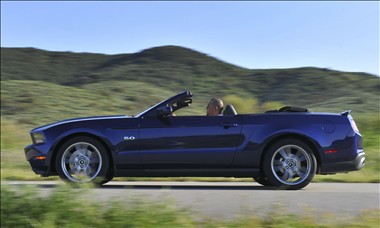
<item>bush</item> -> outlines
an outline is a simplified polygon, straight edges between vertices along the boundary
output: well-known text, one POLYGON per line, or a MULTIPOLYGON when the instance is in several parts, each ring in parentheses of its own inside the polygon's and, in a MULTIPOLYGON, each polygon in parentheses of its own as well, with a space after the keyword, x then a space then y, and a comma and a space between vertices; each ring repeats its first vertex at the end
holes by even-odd
POLYGON ((1 227, 113 227, 190 227, 269 227, 362 227, 378 227, 379 217, 379 211, 366 211, 363 215, 358 218, 349 219, 346 224, 318 224, 315 220, 313 215, 305 217, 283 213, 279 209, 267 214, 267 217, 261 218, 250 216, 240 217, 234 220, 216 220, 208 218, 199 218, 195 219, 196 215, 192 214, 186 210, 176 208, 173 203, 155 203, 139 200, 135 200, 126 205, 119 202, 109 201, 106 203, 99 203, 97 200, 91 201, 89 196, 95 196, 92 192, 91 188, 87 186, 73 189, 66 185, 56 187, 48 196, 43 196, 36 188, 12 189, 8 186, 2 184, 1 189, 1 227))

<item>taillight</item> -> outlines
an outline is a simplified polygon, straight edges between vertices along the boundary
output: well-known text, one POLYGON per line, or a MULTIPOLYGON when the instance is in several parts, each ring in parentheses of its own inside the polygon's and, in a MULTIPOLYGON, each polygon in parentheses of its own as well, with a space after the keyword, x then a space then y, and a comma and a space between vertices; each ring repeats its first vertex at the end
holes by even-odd
POLYGON ((356 123, 351 115, 350 116, 351 110, 348 110, 341 113, 342 116, 347 116, 349 118, 351 126, 355 132, 359 133, 359 130, 356 124, 356 123))
POLYGON ((355 120, 354 122, 353 118, 350 118, 350 122, 352 127, 355 132, 359 133, 359 130, 357 126, 355 120))

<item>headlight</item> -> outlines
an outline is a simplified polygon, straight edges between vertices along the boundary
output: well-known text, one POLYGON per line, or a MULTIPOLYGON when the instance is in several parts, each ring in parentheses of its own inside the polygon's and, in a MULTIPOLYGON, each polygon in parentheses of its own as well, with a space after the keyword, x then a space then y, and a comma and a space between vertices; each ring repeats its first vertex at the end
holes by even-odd
POLYGON ((41 133, 32 133, 32 139, 35 144, 39 144, 47 142, 46 141, 44 135, 41 133))

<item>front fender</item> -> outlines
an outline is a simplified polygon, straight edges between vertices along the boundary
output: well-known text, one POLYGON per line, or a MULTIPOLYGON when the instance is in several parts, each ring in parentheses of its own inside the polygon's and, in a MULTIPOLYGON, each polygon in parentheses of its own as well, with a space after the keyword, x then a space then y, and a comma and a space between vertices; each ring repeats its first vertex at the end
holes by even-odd
POLYGON ((94 129, 86 128, 74 128, 76 129, 71 129, 64 132, 57 136, 53 143, 47 156, 47 160, 46 162, 54 166, 54 164, 55 156, 61 145, 67 140, 73 137, 78 136, 85 135, 96 138, 97 139, 101 141, 101 143, 104 143, 107 148, 111 151, 110 155, 113 160, 112 155, 114 150, 112 145, 105 135, 98 131, 94 129))

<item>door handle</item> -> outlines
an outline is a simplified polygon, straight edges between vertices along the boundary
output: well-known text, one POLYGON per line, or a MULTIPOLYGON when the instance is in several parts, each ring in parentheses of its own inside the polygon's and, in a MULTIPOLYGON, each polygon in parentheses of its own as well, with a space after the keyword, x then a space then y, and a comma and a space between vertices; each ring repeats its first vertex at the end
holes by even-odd
POLYGON ((226 128, 233 127, 237 127, 238 125, 239 124, 231 123, 222 123, 222 127, 226 128))
POLYGON ((183 147, 185 143, 184 142, 176 141, 169 141, 169 145, 173 147, 183 147))

